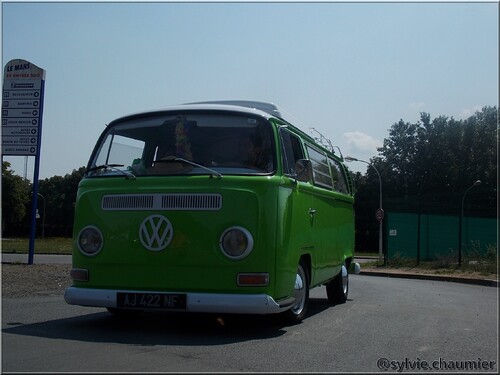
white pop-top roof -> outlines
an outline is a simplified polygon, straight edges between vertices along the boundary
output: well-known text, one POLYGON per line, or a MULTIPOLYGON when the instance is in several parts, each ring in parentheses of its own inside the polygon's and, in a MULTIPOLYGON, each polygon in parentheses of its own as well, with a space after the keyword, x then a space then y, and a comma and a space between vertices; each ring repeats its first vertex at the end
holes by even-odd
MULTIPOLYGON (((280 118, 287 121, 275 105, 271 103, 255 101, 239 100, 221 100, 219 101, 208 101, 180 104, 182 105, 169 106, 157 109, 160 111, 173 111, 190 109, 195 110, 213 109, 214 110, 228 110, 245 113, 252 113, 268 118, 272 116, 280 118)), ((114 120, 113 123, 133 116, 148 114, 156 111, 149 110, 143 112, 135 113, 124 116, 114 120)))
POLYGON ((186 103, 186 105, 197 104, 206 104, 227 105, 236 106, 248 108, 255 109, 265 112, 273 116, 282 117, 282 115, 276 106, 272 103, 262 102, 258 101, 236 100, 223 100, 219 101, 209 101, 190 103, 186 103))

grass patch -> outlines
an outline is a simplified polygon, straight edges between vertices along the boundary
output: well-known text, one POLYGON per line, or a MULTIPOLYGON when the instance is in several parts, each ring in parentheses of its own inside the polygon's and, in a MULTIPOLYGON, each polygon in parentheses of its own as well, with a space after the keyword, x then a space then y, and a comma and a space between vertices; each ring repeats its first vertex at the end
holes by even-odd
POLYGON ((386 265, 381 261, 377 260, 372 262, 364 263, 363 266, 369 268, 383 268, 420 270, 431 271, 436 274, 473 273, 478 273, 484 276, 498 275, 498 263, 497 250, 496 246, 488 245, 485 250, 481 250, 478 245, 473 244, 465 250, 461 266, 458 265, 458 258, 455 252, 451 251, 447 254, 441 255, 432 260, 422 260, 417 264, 416 259, 409 259, 404 257, 397 253, 388 260, 386 265))
MULTIPOLYGON (((34 254, 61 254, 72 255, 72 238, 64 238, 56 237, 54 238, 45 238, 43 239, 39 238, 35 239, 34 248, 34 254)), ((9 239, 2 238, 2 253, 28 254, 29 250, 29 238, 7 238, 9 239)))

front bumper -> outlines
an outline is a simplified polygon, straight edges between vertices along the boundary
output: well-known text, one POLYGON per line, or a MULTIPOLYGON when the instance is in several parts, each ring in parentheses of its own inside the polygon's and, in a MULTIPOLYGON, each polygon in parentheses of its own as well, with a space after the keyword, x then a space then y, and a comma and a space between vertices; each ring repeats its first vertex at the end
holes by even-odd
MULTIPOLYGON (((205 293, 189 293, 182 293, 186 295, 186 312, 223 313, 248 314, 271 314, 283 312, 291 308, 294 302, 293 298, 280 301, 275 301, 271 296, 264 294, 227 294, 205 293)), ((94 307, 117 308, 117 292, 144 293, 152 293, 152 291, 97 289, 70 287, 65 290, 64 299, 68 304, 94 307)))

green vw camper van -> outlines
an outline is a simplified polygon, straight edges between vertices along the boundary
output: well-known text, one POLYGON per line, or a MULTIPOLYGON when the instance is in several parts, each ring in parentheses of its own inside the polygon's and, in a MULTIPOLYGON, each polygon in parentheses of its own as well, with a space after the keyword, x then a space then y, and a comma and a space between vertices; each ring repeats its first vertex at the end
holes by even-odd
POLYGON ((279 313, 291 323, 301 321, 307 313, 310 288, 325 285, 328 299, 333 304, 346 302, 348 293, 348 269, 359 272, 359 265, 353 261, 354 241, 353 189, 350 176, 342 158, 288 121, 273 104, 245 101, 220 101, 187 104, 123 117, 112 121, 102 133, 91 155, 86 172, 79 185, 75 211, 71 278, 74 284, 65 291, 65 301, 70 304, 105 308, 113 314, 123 314, 135 311, 171 311, 264 314, 279 313))

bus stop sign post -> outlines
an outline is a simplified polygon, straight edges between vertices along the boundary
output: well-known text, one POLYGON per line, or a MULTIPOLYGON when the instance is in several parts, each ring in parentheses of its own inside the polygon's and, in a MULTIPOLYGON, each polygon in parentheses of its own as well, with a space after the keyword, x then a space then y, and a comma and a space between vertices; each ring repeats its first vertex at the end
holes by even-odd
POLYGON ((20 59, 13 59, 6 64, 4 70, 2 100, 2 158, 7 155, 24 156, 34 156, 35 160, 33 180, 33 187, 28 264, 33 264, 34 252, 34 244, 36 233, 36 218, 40 156, 45 78, 45 70, 28 61, 20 59))

